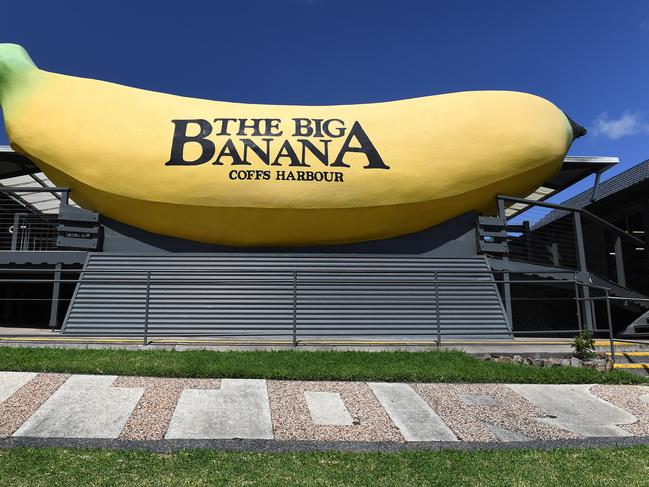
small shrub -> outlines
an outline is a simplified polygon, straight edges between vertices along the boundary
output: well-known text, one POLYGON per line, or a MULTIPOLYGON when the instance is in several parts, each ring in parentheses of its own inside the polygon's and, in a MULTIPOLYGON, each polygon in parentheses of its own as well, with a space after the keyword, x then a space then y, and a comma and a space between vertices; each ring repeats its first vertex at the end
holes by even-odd
POLYGON ((579 335, 575 336, 572 345, 571 345, 574 350, 574 356, 581 360, 587 360, 595 358, 596 355, 595 350, 594 340, 590 333, 586 330, 583 330, 579 335))

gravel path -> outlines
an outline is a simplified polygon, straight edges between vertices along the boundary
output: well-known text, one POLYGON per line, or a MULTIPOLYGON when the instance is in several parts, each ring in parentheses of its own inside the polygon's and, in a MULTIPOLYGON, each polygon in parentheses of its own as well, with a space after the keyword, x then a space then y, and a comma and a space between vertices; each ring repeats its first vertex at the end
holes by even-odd
POLYGON ((145 390, 129 419, 120 434, 119 438, 125 440, 154 440, 163 439, 165 435, 183 389, 219 389, 221 385, 220 379, 175 379, 128 377, 118 377, 111 387, 144 388, 145 390))
POLYGON ((636 436, 649 436, 649 387, 645 386, 623 385, 593 385, 590 390, 596 396, 614 405, 626 410, 638 418, 636 423, 619 426, 636 436))
MULTIPOLYGON (((281 440, 404 442, 404 438, 366 382, 266 381, 274 439, 281 440)), ((511 386, 500 384, 410 384, 412 388, 450 428, 460 441, 473 442, 576 439, 576 434, 535 420, 546 416, 542 407, 549 411, 546 400, 532 396, 528 401, 511 386)), ((137 402, 128 420, 123 416, 112 437, 119 435, 120 440, 163 440, 184 389, 220 390, 225 383, 218 379, 180 379, 129 377, 103 378, 104 388, 137 388, 145 392, 132 398, 126 415, 137 402)), ((0 405, 0 439, 11 436, 69 379, 69 374, 29 374, 18 381, 7 375, 0 405)), ((589 391, 595 396, 634 415, 638 420, 622 427, 632 435, 649 437, 649 386, 593 385, 589 391)), ((219 416, 217 421, 225 424, 234 421, 236 426, 255 419, 259 414, 249 408, 249 399, 242 399, 240 393, 231 390, 225 404, 209 401, 204 412, 190 402, 181 406, 191 425, 209 423, 214 408, 227 408, 231 401, 237 401, 236 415, 229 413, 219 416)), ((593 410, 578 407, 580 401, 590 404, 592 397, 584 398, 582 394, 558 403, 566 405, 556 413, 565 421, 573 421, 581 427, 606 426, 619 416, 619 410, 605 405, 597 418, 593 418, 593 410)), ((67 404, 72 411, 85 412, 88 423, 99 423, 96 412, 89 415, 80 391, 79 395, 72 394, 67 404)), ((68 409, 55 408, 50 414, 50 420, 62 427, 64 435, 68 435, 71 424, 58 418, 57 414, 68 409)), ((411 402, 400 400, 397 412, 413 415, 413 404, 422 402, 417 398, 411 402)), ((431 418, 415 417, 415 428, 423 429, 431 418)), ((111 414, 104 401, 96 402, 94 411, 111 414)), ((101 381, 103 377, 83 376, 92 385, 101 381)), ((549 402, 558 402, 554 391, 549 402)), ((261 398, 268 416, 264 393, 261 398)))
POLYGON ((271 411, 273 421, 275 438, 285 440, 369 441, 404 441, 402 436, 365 382, 348 382, 268 381, 267 385, 269 394, 271 411), (353 425, 345 426, 313 424, 304 394, 305 391, 338 392, 353 419, 353 425))
POLYGON ((533 418, 545 416, 541 409, 504 385, 500 384, 412 384, 414 389, 448 425, 461 441, 496 441, 500 439, 489 424, 532 439, 562 439, 577 438, 573 433, 536 422, 533 418))
POLYGON ((0 438, 10 436, 68 379, 69 375, 59 374, 44 373, 38 374, 29 382, 0 404, 0 438))

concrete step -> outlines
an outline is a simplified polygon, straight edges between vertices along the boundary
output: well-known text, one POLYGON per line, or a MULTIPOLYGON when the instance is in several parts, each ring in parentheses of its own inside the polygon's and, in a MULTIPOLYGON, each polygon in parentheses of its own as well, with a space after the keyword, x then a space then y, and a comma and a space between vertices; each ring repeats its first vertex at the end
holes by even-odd
MULTIPOLYGON (((648 357, 648 361, 649 359, 649 351, 620 351, 616 350, 615 355, 617 359, 618 356, 635 357, 633 358, 640 357, 648 357)), ((611 352, 606 352, 607 357, 608 356, 612 356, 611 352)))
MULTIPOLYGON (((616 340, 614 343, 615 352, 649 352, 649 343, 630 343, 616 340)), ((595 351, 600 352, 608 353, 610 350, 610 341, 606 340, 595 340, 595 351)))
MULTIPOLYGON (((616 350, 615 355, 615 362, 613 367, 618 370, 622 370, 639 375, 649 376, 649 351, 624 351, 616 350)), ((606 352, 607 357, 611 357, 611 352, 606 352)))
POLYGON ((641 363, 622 363, 616 362, 613 366, 615 370, 620 370, 636 375, 645 376, 649 376, 649 364, 641 363))

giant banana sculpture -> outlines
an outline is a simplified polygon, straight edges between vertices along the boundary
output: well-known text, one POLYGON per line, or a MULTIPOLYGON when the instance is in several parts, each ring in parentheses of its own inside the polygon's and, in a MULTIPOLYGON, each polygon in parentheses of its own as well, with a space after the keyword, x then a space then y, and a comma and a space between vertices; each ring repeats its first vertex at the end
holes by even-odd
POLYGON ((80 205, 124 223, 156 233, 199 241, 239 246, 328 244, 380 239, 421 230, 471 210, 482 212, 493 209, 496 194, 526 195, 559 170, 569 146, 581 130, 550 102, 529 94, 501 91, 464 92, 390 102, 340 106, 284 106, 245 104, 187 98, 38 70, 21 46, 0 43, 0 99, 12 148, 32 159, 55 184, 71 187, 71 197, 80 205))

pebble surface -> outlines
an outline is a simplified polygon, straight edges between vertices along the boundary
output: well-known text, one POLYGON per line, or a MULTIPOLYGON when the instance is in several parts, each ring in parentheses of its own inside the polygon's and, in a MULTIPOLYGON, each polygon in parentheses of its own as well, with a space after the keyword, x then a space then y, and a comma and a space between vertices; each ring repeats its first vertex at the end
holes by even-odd
POLYGON ((156 378, 124 377, 118 377, 111 387, 140 388, 145 389, 143 394, 119 436, 122 440, 156 440, 163 439, 165 435, 183 389, 219 389, 221 385, 220 379, 178 379, 156 378))
POLYGON ((9 437, 68 379, 69 375, 61 374, 43 373, 37 375, 29 382, 19 389, 12 395, 4 401, 0 403, 0 437, 9 437))
POLYGON ((539 423, 533 418, 546 416, 542 410, 503 384, 412 384, 413 388, 446 423, 461 441, 498 441, 497 436, 482 423, 490 423, 502 428, 524 435, 532 439, 565 439, 578 437, 573 433, 539 423), (490 405, 468 404, 467 397, 474 396, 481 399, 481 402, 497 403, 490 405), (488 402, 485 396, 493 400, 488 402))
POLYGON ((285 440, 359 441, 386 441, 403 442, 404 438, 380 404, 367 384, 362 382, 352 382, 268 381, 268 388, 275 438, 285 440), (304 391, 338 392, 353 419, 353 424, 346 426, 313 424, 304 395, 304 391))
MULTIPOLYGON (((404 438, 365 382, 272 381, 266 382, 275 440, 405 442, 404 438), (306 391, 338 393, 352 419, 352 424, 315 424, 305 398, 306 391)), ((459 439, 466 442, 523 440, 527 439, 550 440, 579 438, 574 433, 539 422, 537 418, 547 417, 541 409, 505 384, 425 384, 417 383, 410 386, 442 419, 459 439)), ((182 393, 186 389, 220 390, 222 383, 220 379, 178 379, 135 377, 117 377, 110 386, 118 388, 138 388, 144 391, 119 436, 123 440, 160 440, 164 438, 182 393)), ((9 437, 47 401, 70 376, 65 374, 40 373, 0 403, 0 437, 9 437)), ((622 426, 632 435, 649 437, 649 387, 629 385, 593 385, 590 390, 595 396, 634 415, 638 421, 622 426)))
POLYGON ((648 396, 641 400, 641 396, 647 396, 649 393, 649 387, 645 386, 623 385, 595 385, 590 388, 591 393, 600 398, 633 414, 639 420, 635 423, 619 426, 632 434, 638 436, 649 436, 649 409, 648 396))

